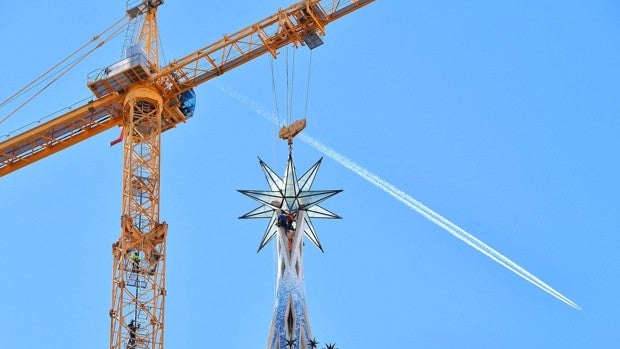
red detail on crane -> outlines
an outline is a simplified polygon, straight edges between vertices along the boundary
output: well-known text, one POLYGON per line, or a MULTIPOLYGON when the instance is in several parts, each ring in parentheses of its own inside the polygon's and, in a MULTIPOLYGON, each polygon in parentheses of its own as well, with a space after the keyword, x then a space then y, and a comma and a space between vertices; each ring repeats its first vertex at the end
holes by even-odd
POLYGON ((123 141, 124 134, 124 130, 125 129, 121 128, 121 132, 118 138, 110 142, 110 147, 111 147, 123 141))

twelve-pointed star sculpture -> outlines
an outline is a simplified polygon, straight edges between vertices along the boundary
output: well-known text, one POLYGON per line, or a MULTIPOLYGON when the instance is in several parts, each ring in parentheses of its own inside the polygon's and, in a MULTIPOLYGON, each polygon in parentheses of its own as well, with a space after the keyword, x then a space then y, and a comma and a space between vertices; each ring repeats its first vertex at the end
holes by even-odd
POLYGON ((258 252, 277 234, 276 220, 281 211, 296 214, 300 211, 305 211, 304 220, 304 233, 322 252, 323 250, 310 218, 332 218, 337 219, 342 218, 317 204, 342 191, 343 190, 310 190, 319 168, 322 158, 318 161, 300 178, 296 177, 295 168, 291 154, 289 153, 285 175, 282 179, 259 158, 260 163, 271 190, 238 190, 243 194, 262 203, 262 205, 240 217, 240 219, 257 218, 271 218, 269 223, 259 246, 258 252))

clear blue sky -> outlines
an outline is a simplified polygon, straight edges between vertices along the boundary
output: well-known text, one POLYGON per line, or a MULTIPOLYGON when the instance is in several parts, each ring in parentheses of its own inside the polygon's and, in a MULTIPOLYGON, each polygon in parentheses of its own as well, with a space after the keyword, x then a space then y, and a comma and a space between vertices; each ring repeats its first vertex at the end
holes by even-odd
MULTIPOLYGON (((617 345, 620 302, 619 146, 620 6, 617 1, 378 1, 328 26, 325 44, 313 52, 306 133, 340 152, 486 242, 580 305, 584 311, 575 311, 479 253, 331 159, 325 158, 314 188, 345 190, 323 205, 345 219, 314 221, 326 253, 306 244, 306 296, 313 333, 322 342, 335 342, 340 349, 410 348, 608 348, 617 345)), ((197 88, 198 104, 194 118, 163 136, 161 218, 169 223, 166 316, 166 348, 264 348, 271 322, 275 281, 274 245, 255 253, 267 221, 236 219, 257 205, 235 189, 267 189, 257 156, 282 173, 286 162, 286 143, 275 139, 276 128, 224 91, 223 86, 275 112, 269 57, 262 57, 197 88)), ((120 131, 115 129, 0 179, 0 211, 2 215, 0 266, 0 348, 107 348, 112 264, 111 244, 119 238, 122 147, 107 147, 120 131)), ((0 14, 0 96, 2 100, 123 15, 125 1, 38 1, 5 3, 0 14)), ((167 1, 159 10, 159 24, 165 59, 179 58, 288 5, 289 1, 167 1)), ((0 135, 88 96, 85 74, 119 60, 122 42, 111 42, 36 102, 0 126, 0 135)), ((293 118, 301 117, 304 111, 308 50, 297 50, 293 118)), ((323 154, 299 141, 294 152, 298 171, 304 171, 323 154)), ((284 109, 284 50, 274 63, 281 115, 284 109)))

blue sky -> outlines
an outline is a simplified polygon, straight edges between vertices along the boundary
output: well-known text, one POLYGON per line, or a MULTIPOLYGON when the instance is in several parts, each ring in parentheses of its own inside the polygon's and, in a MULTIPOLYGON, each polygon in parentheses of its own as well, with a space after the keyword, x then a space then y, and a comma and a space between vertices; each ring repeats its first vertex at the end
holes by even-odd
MULTIPOLYGON (((314 188, 345 190, 323 205, 345 219, 314 222, 326 253, 306 244, 306 296, 313 333, 321 342, 335 342, 340 349, 411 348, 606 348, 619 342, 620 245, 618 163, 620 53, 619 4, 614 1, 487 1, 378 1, 329 25, 324 45, 312 53, 306 133, 366 168, 481 239, 580 305, 584 311, 576 311, 479 253, 336 162, 325 157, 314 188)), ((274 245, 255 253, 267 221, 236 219, 257 205, 235 190, 267 188, 256 156, 283 173, 288 147, 274 136, 278 129, 229 93, 275 112, 270 59, 263 56, 197 88, 198 104, 194 118, 163 135, 161 217, 169 223, 166 317, 166 348, 261 348, 266 342, 273 309, 275 278, 274 245)), ((114 129, 0 179, 3 251, 0 255, 0 337, 5 348, 103 348, 108 346, 112 263, 111 244, 119 238, 122 147, 107 147, 120 131, 114 129)), ((125 3, 66 1, 60 4, 40 1, 6 3, 0 16, 0 96, 2 100, 122 16, 125 3)), ((271 14, 289 1, 213 2, 168 0, 159 10, 159 25, 165 60, 179 58, 271 14)), ((0 135, 89 96, 85 75, 120 59, 122 42, 109 43, 63 80, 0 127, 0 135)), ((293 119, 304 114, 309 52, 303 48, 294 53, 296 61, 293 119)), ((298 171, 304 171, 324 154, 302 142, 295 143, 294 155, 298 171)), ((281 118, 285 118, 285 49, 274 63, 281 118)))

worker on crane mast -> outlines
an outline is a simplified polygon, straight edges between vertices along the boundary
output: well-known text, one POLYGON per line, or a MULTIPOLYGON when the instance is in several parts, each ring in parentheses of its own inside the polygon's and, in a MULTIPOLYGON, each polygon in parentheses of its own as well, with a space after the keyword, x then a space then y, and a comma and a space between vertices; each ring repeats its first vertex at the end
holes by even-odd
POLYGON ((134 251, 130 258, 132 262, 132 271, 133 273, 137 273, 139 271, 140 267, 141 258, 139 253, 138 251, 134 251))

